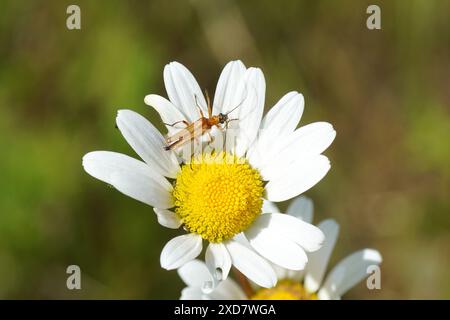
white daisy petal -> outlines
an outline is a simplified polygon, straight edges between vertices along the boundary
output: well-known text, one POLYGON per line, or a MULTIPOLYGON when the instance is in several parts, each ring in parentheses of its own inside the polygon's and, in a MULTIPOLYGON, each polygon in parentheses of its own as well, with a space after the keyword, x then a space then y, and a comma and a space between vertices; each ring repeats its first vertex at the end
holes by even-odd
POLYGON ((171 134, 179 130, 185 126, 181 121, 186 120, 186 116, 179 110, 168 100, 165 98, 155 94, 151 94, 144 97, 144 102, 148 105, 154 108, 159 114, 163 123, 165 123, 168 130, 170 135, 171 134))
POLYGON ((226 133, 226 137, 227 143, 230 143, 235 154, 239 156, 243 156, 247 150, 251 143, 251 137, 254 130, 249 124, 252 120, 253 116, 251 110, 255 110, 256 108, 258 98, 256 92, 252 86, 246 91, 246 95, 244 100, 240 106, 240 110, 236 110, 240 113, 235 117, 237 118, 231 117, 231 118, 239 120, 231 123, 226 133))
POLYGON ((265 199, 263 199, 263 203, 261 211, 263 212, 261 213, 280 213, 280 211, 276 205, 276 204, 272 202, 265 199))
POLYGON ((338 299, 351 288, 363 279, 368 276, 367 272, 367 268, 372 265, 379 265, 382 261, 382 257, 378 251, 371 249, 365 249, 354 253, 345 258, 337 265, 336 265, 328 275, 323 285, 319 291, 318 294, 319 299, 338 299))
MULTIPOLYGON (((259 135, 254 142, 250 145, 246 155, 247 159, 252 166, 261 171, 266 167, 271 165, 268 159, 273 159, 277 154, 280 147, 279 142, 287 139, 280 135, 272 135, 260 132, 259 135)), ((270 180, 263 176, 264 180, 270 180)), ((263 128, 259 130, 264 130, 263 128)))
POLYGON ((180 267, 186 263, 196 258, 200 253, 202 249, 202 239, 200 235, 194 234, 186 234, 174 238, 167 243, 164 247, 161 253, 160 260, 161 267, 167 270, 171 270, 176 269, 180 267))
POLYGON ((225 113, 229 111, 240 103, 243 98, 244 88, 245 87, 239 88, 241 84, 241 79, 245 73, 246 69, 244 65, 240 60, 229 62, 224 68, 219 78, 217 85, 213 102, 213 115, 216 115, 220 113, 225 113))
POLYGON ((300 271, 294 270, 287 270, 286 278, 289 279, 296 281, 302 281, 305 271, 306 270, 298 270, 300 271))
POLYGON ((287 278, 287 274, 289 270, 278 265, 274 263, 271 263, 271 265, 275 272, 278 280, 286 279, 287 278))
POLYGON ((119 110, 116 121, 117 125, 124 137, 130 145, 144 161, 162 175, 172 178, 175 178, 180 168, 175 153, 164 150, 165 142, 164 138, 159 132, 147 119, 135 112, 130 110, 119 110))
POLYGON ((150 177, 142 174, 138 174, 134 172, 122 171, 118 171, 111 174, 111 184, 119 191, 137 200, 154 207, 165 208, 173 207, 174 204, 173 199, 170 193, 167 189, 171 189, 173 187, 169 186, 163 190, 160 182, 165 181, 166 182, 168 181, 163 178, 159 183, 155 180, 150 179, 150 177))
POLYGON ((212 300, 244 300, 248 299, 243 291, 237 283, 230 278, 228 278, 225 280, 220 282, 216 289, 208 295, 212 300))
POLYGON ((325 236, 325 240, 322 248, 317 251, 310 254, 309 257, 309 261, 307 266, 304 284, 306 289, 310 292, 316 292, 319 288, 322 282, 325 272, 327 268, 329 259, 333 250, 338 236, 339 230, 339 226, 333 219, 329 219, 320 223, 318 226, 323 232, 325 236))
POLYGON ((233 240, 240 243, 242 245, 243 245, 252 250, 252 248, 249 243, 243 232, 241 232, 239 233, 233 237, 233 240))
MULTIPOLYGON (((137 173, 149 171, 149 167, 144 163, 138 160, 123 154, 109 151, 94 151, 86 154, 82 159, 82 164, 86 172, 95 178, 105 182, 111 185, 111 174, 116 171, 136 171, 137 173)), ((159 174, 152 172, 153 178, 160 176, 159 174)))
POLYGON ((177 271, 180 277, 184 282, 187 286, 192 287, 198 288, 202 290, 202 293, 209 293, 213 290, 204 292, 204 289, 213 288, 212 285, 214 281, 213 278, 205 264, 205 263, 199 260, 193 260, 186 263, 180 267, 177 271))
POLYGON ((289 145, 286 145, 286 149, 281 152, 284 156, 294 153, 298 156, 298 154, 304 155, 313 154, 320 154, 328 148, 334 140, 336 136, 336 132, 331 124, 324 122, 316 122, 304 126, 298 129, 293 133, 291 141, 289 141, 289 145))
POLYGON ((158 221, 162 226, 173 229, 177 229, 181 226, 182 222, 175 212, 165 209, 154 208, 154 211, 157 216, 158 221))
POLYGON ((279 202, 290 199, 308 190, 320 181, 330 169, 330 163, 327 157, 319 155, 305 159, 301 159, 297 162, 292 163, 291 165, 283 169, 283 174, 281 174, 275 179, 269 181, 265 187, 266 195, 266 199, 270 201, 279 202))
POLYGON ((210 271, 215 277, 218 280, 223 280, 227 279, 231 266, 231 259, 227 250, 222 243, 210 243, 206 250, 205 257, 205 261, 207 266, 210 271))
POLYGON ((298 157, 312 155, 320 154, 328 148, 334 140, 336 136, 336 132, 331 124, 324 122, 317 122, 302 127, 298 129, 292 134, 290 139, 287 139, 288 143, 286 143, 284 149, 281 150, 274 159, 276 161, 279 159, 286 159, 287 163, 298 157))
POLYGON ((308 223, 312 223, 313 219, 313 203, 311 199, 305 196, 299 196, 292 201, 288 208, 286 213, 297 218, 302 220, 308 223))
POLYGON ((254 223, 245 233, 252 247, 262 256, 274 263, 284 268, 292 270, 303 270, 308 259, 304 251, 301 247, 291 240, 266 228, 261 229, 257 223, 254 223))
POLYGON ((266 159, 271 159, 276 156, 280 147, 280 141, 287 140, 295 129, 299 122, 304 108, 304 101, 303 96, 297 92, 293 91, 288 93, 280 99, 280 101, 273 107, 269 111, 262 121, 258 139, 253 143, 248 152, 247 157, 253 166, 260 167, 263 162, 264 164, 266 159))
POLYGON ((169 208, 173 206, 173 200, 171 194, 172 190, 172 186, 166 179, 144 163, 128 156, 119 153, 104 151, 96 151, 86 154, 83 158, 83 166, 86 172, 92 176, 113 186, 121 192, 137 200, 145 203, 149 205, 161 208, 169 208))
POLYGON ((230 254, 232 260, 232 264, 243 274, 249 279, 264 288, 270 288, 276 285, 277 280, 275 272, 268 262, 253 251, 245 246, 234 240, 230 240, 225 243, 227 249, 230 254))
POLYGON ((200 114, 198 109, 196 106, 198 105, 206 116, 207 112, 206 102, 198 84, 191 72, 183 65, 177 62, 172 62, 164 67, 164 80, 167 93, 171 102, 185 115, 189 122, 194 122, 200 118, 200 114))
POLYGON ((244 154, 256 138, 260 125, 264 108, 265 94, 265 80, 262 71, 258 68, 248 68, 245 75, 247 90, 247 96, 239 109, 238 121, 239 123, 239 130, 236 148, 236 153, 240 156, 244 154))
POLYGON ((262 122, 261 127, 270 131, 281 133, 288 133, 294 131, 298 124, 302 115, 304 108, 304 100, 303 95, 295 91, 291 91, 283 96, 269 111, 264 118, 262 122))
POLYGON ((285 173, 285 168, 291 167, 293 163, 300 162, 313 156, 320 154, 328 148, 336 136, 336 132, 330 124, 323 122, 318 122, 300 128, 290 134, 282 136, 276 135, 276 142, 271 143, 272 147, 265 147, 259 152, 254 152, 250 153, 251 158, 250 163, 260 170, 264 180, 270 180, 275 179, 285 173))
POLYGON ((257 226, 262 229, 266 228, 273 232, 283 236, 298 244, 304 249, 309 252, 317 251, 322 245, 324 241, 324 235, 322 231, 314 225, 310 224, 286 214, 276 213, 262 214, 254 221, 253 226, 257 226))
POLYGON ((205 296, 201 289, 197 287, 187 287, 182 290, 180 300, 205 300, 205 296))

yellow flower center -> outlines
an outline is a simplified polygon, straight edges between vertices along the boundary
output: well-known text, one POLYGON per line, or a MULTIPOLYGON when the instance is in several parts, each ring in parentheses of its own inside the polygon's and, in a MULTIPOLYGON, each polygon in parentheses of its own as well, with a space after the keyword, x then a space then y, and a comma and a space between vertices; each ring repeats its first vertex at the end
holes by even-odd
POLYGON ((220 242, 226 240, 247 229, 250 225, 261 212, 263 189, 263 183, 259 172, 251 167, 246 160, 224 152, 202 154, 192 158, 191 162, 183 165, 180 172, 177 176, 173 193, 175 200, 176 212, 182 220, 185 227, 189 232, 196 233, 211 242, 220 242))
POLYGON ((314 293, 308 293, 301 283, 288 279, 284 280, 279 280, 276 286, 272 288, 262 288, 257 291, 251 298, 253 300, 317 300, 317 295, 314 293))

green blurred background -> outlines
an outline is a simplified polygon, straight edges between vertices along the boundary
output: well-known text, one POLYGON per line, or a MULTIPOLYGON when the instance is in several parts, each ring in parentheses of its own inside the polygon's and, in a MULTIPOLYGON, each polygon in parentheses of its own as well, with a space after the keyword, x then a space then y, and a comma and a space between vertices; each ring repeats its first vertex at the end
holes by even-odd
POLYGON ((350 298, 450 298, 450 147, 450 5, 449 1, 240 1, 9 1, 0 3, 0 147, 0 298, 97 298, 176 299, 183 285, 174 271, 163 271, 159 265, 159 254, 164 244, 179 232, 159 226, 151 208, 127 197, 87 175, 81 167, 81 156, 92 150, 114 150, 135 156, 114 125, 117 108, 129 108, 143 114, 161 129, 160 118, 142 100, 149 93, 165 94, 162 77, 163 65, 175 59, 191 69, 202 86, 212 93, 223 65, 231 59, 241 59, 248 66, 260 66, 265 73, 267 84, 266 108, 272 106, 286 91, 297 90, 304 94, 306 103, 303 124, 321 120, 331 122, 338 132, 335 142, 326 153, 332 161, 332 169, 323 181, 307 193, 316 203, 316 222, 326 217, 336 218, 341 226, 341 234, 331 263, 364 246, 378 248, 383 254, 381 291, 368 291, 362 283, 345 297, 350 298), (366 27, 366 6, 375 3, 382 7, 382 30, 369 31, 366 27), (66 266, 78 264, 82 271, 82 291, 66 290, 66 266), (66 28, 66 7, 77 3, 81 8, 82 29, 70 31, 66 28))

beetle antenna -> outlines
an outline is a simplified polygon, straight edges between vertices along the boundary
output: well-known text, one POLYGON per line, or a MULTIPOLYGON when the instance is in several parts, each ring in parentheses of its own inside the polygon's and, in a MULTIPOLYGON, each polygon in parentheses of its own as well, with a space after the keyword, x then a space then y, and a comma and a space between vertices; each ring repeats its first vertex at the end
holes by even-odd
POLYGON ((205 96, 207 101, 208 105, 210 105, 210 99, 207 89, 204 89, 205 96))
POLYGON ((241 106, 245 99, 243 99, 238 105, 231 110, 226 113, 225 115, 228 115, 239 107, 241 106))

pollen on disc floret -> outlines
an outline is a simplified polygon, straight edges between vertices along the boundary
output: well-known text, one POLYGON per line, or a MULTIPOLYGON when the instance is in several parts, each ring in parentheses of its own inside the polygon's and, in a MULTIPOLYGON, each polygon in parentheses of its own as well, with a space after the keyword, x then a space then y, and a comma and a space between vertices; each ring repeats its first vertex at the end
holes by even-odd
POLYGON ((263 183, 259 172, 251 166, 246 160, 224 152, 217 153, 206 153, 193 157, 190 162, 183 165, 176 179, 173 193, 175 200, 176 212, 182 220, 185 227, 189 232, 196 233, 211 242, 221 242, 229 239, 248 228, 249 226, 261 212, 263 190, 263 183))
POLYGON ((314 293, 309 293, 300 282, 289 279, 285 279, 283 280, 279 280, 276 286, 272 288, 262 288, 257 291, 251 298, 253 300, 317 300, 317 295, 314 293))

